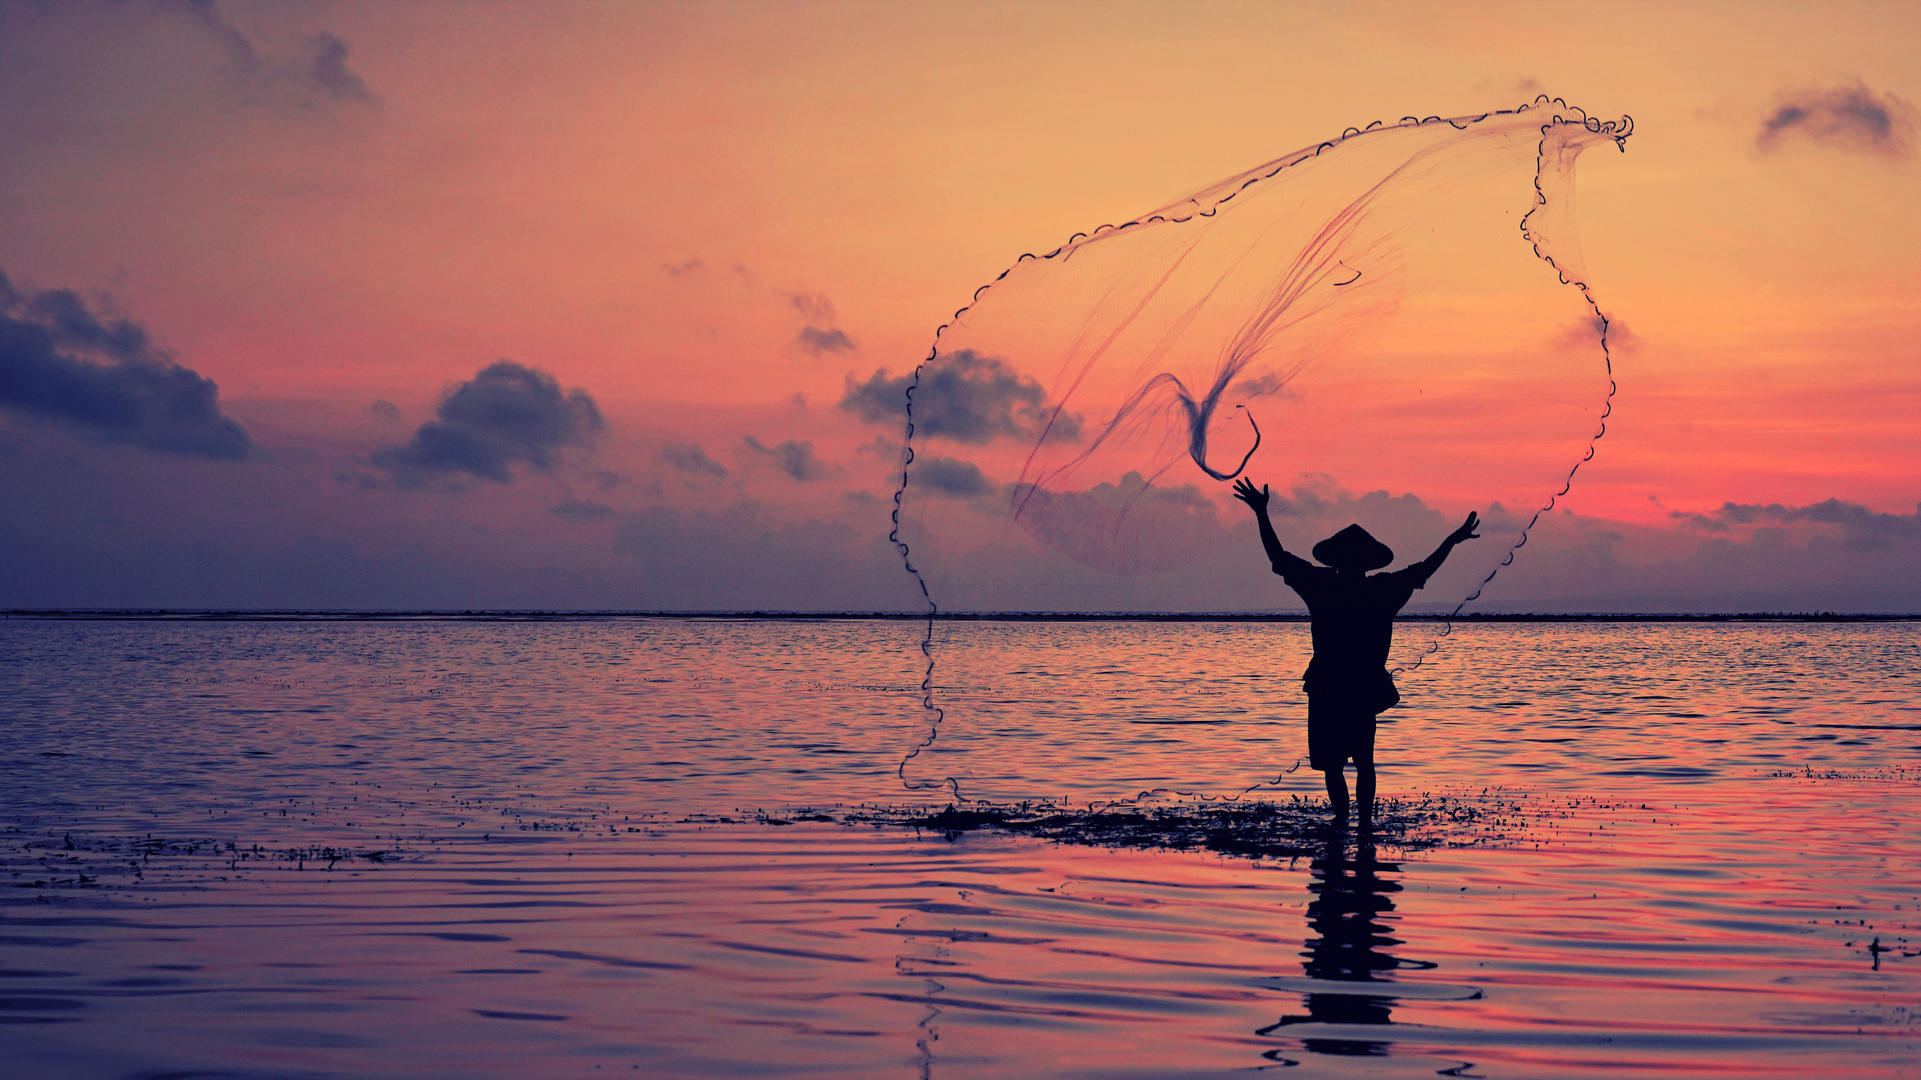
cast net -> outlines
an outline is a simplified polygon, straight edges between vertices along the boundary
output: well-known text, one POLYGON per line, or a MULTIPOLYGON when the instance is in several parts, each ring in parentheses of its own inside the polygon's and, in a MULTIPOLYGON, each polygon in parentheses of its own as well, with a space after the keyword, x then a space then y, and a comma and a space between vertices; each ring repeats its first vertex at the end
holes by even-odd
MULTIPOLYGON (((906 392, 907 438, 893 537, 935 612, 1301 611, 1299 600, 1269 571, 1248 510, 1230 497, 1228 479, 1242 475, 1273 488, 1272 516, 1283 545, 1305 558, 1317 540, 1356 522, 1395 550, 1395 569, 1426 556, 1471 509, 1482 516, 1481 539, 1462 545, 1405 610, 1445 616, 1486 595, 1604 432, 1613 386, 1606 320, 1589 286, 1574 226, 1575 162, 1583 150, 1608 142, 1624 148, 1632 121, 1603 122, 1562 101, 1543 98, 1513 111, 1372 125, 1288 154, 1118 225, 1105 225, 1040 255, 1023 255, 944 325, 906 392)), ((1390 665, 1406 687, 1448 628, 1442 619, 1400 624, 1390 665)), ((938 736, 934 623, 929 622, 928 743, 938 736)), ((930 782, 910 755, 901 772, 910 787, 930 782)))

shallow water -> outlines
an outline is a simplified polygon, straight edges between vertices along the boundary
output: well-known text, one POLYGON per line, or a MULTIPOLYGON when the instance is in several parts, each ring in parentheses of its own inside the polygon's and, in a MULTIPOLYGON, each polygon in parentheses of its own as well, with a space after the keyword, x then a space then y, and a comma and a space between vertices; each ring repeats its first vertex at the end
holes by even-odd
POLYGON ((907 775, 929 789, 904 792, 895 768, 923 731, 912 623, 635 620, 529 622, 3 622, 0 635, 0 990, 8 1075, 46 1076, 1186 1076, 1264 1069, 1333 1076, 1902 1076, 1921 1058, 1921 624, 1535 624, 1459 626, 1432 663, 1402 681, 1407 702, 1380 731, 1384 794, 1474 811, 1417 850, 1340 841, 1295 860, 1062 845, 988 831, 948 835, 847 819, 857 803, 942 802, 950 773, 968 798, 1095 803, 1155 789, 1151 804, 1201 795, 1310 796, 1297 678, 1308 644, 1300 624, 960 624, 941 627, 942 735, 907 775))

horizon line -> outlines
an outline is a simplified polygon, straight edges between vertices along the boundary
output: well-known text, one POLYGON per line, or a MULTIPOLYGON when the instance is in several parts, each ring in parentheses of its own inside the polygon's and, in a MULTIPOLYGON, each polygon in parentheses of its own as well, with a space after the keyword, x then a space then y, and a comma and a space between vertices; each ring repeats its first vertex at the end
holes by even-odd
MULTIPOLYGON (((1031 611, 919 612, 867 610, 819 611, 732 609, 646 610, 638 609, 447 608, 443 609, 339 609, 68 608, 0 608, 0 619, 127 621, 550 621, 612 619, 719 619, 776 621, 926 621, 1082 622, 1310 622, 1307 612, 1031 611)), ((1398 613, 1396 622, 1884 622, 1921 621, 1921 613, 1805 611, 1701 612, 1552 612, 1398 613)))

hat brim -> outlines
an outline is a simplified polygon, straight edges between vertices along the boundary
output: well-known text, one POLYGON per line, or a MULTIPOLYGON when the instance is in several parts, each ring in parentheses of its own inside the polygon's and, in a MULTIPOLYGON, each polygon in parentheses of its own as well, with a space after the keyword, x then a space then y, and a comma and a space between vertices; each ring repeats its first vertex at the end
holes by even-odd
POLYGON ((1337 569, 1368 571, 1387 566, 1393 561, 1393 552, 1389 547, 1374 538, 1358 525, 1353 525, 1314 545, 1312 553, 1315 559, 1325 565, 1337 569))

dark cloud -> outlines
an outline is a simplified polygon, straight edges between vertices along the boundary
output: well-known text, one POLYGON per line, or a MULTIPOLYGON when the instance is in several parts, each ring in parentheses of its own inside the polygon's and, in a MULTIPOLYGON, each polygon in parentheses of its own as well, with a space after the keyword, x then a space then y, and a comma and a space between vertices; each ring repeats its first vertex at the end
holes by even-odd
POLYGON ((189 13, 196 19, 225 56, 230 73, 251 76, 257 74, 264 66, 261 52, 250 39, 224 18, 217 9, 214 0, 172 0, 171 6, 189 13))
POLYGON ((847 353, 857 351, 857 344, 838 328, 821 329, 814 326, 806 326, 800 331, 795 340, 795 345, 802 350, 816 357, 829 353, 847 353))
POLYGON ((977 466, 965 460, 937 457, 920 457, 912 465, 912 483, 929 489, 937 494, 962 498, 968 498, 988 493, 994 487, 977 466))
MULTIPOLYGON (((1570 351, 1590 349, 1598 346, 1603 322, 1596 316, 1576 320, 1562 328, 1551 341, 1551 346, 1558 351, 1570 351)), ((1637 350, 1643 341, 1620 317, 1608 319, 1606 325, 1607 339, 1610 353, 1619 356, 1637 350)))
POLYGON ((1233 544, 1235 532, 1219 520, 1215 505, 1197 486, 1185 485, 1162 487, 1151 484, 1138 472, 1129 472, 1117 483, 1103 483, 1085 491, 1050 491, 1030 484, 1009 489, 1021 526, 1050 548, 1080 564, 1113 574, 1128 575, 1176 570, 1216 554, 1233 544))
POLYGON ((331 100, 371 100, 372 94, 364 79, 346 65, 350 48, 343 39, 327 31, 320 31, 305 40, 305 73, 307 78, 331 100))
POLYGON ((1679 529, 1660 529, 1558 513, 1545 516, 1519 559, 1497 579, 1487 598, 1489 610, 1591 611, 1910 612, 1921 610, 1921 513, 1881 513, 1855 503, 1833 499, 1801 506, 1729 503, 1708 513, 1672 515, 1679 529))
MULTIPOLYGON (((1412 559, 1422 556, 1434 541, 1459 521, 1447 519, 1416 494, 1393 495, 1382 489, 1359 494, 1339 487, 1324 477, 1314 477, 1293 486, 1285 493, 1273 492, 1269 511, 1285 541, 1306 547, 1350 523, 1363 523, 1377 538, 1412 559)), ((1511 524, 1501 504, 1496 503, 1483 514, 1490 526, 1511 524)))
POLYGON ((568 499, 550 508, 548 514, 570 521, 585 523, 606 520, 615 516, 615 511, 610 507, 597 502, 568 499))
POLYGON ((849 353, 858 351, 858 346, 844 331, 832 325, 836 318, 836 310, 830 299, 822 293, 797 292, 785 294, 789 304, 807 319, 808 324, 796 335, 794 346, 816 358, 829 353, 849 353))
MULTIPOLYGON (((979 446, 999 437, 1023 439, 1036 438, 1051 419, 1048 438, 1074 442, 1080 435, 1081 417, 1063 412, 1056 416, 1045 400, 1045 391, 1036 381, 1021 375, 998 358, 980 356, 971 350, 961 350, 925 365, 915 399, 916 433, 979 446)), ((871 423, 899 424, 905 417, 905 391, 912 381, 911 374, 891 378, 883 368, 862 384, 848 378, 840 407, 871 423)))
POLYGON ((1728 502, 1718 509, 1707 513, 1670 512, 1670 516, 1693 528, 1714 533, 1728 533, 1738 527, 1777 526, 1804 522, 1839 527, 1841 544, 1855 551, 1877 551, 1921 539, 1921 507, 1912 515, 1878 512, 1862 505, 1831 498, 1822 502, 1796 507, 1779 504, 1743 504, 1728 502))
POLYGON ((680 263, 676 264, 663 264, 660 271, 669 276, 678 278, 691 276, 702 272, 705 268, 703 260, 697 257, 690 257, 680 263))
POLYGON ((1784 92, 1778 105, 1763 121, 1756 136, 1756 148, 1764 152, 1775 150, 1785 139, 1799 139, 1840 150, 1894 159, 1905 158, 1911 149, 1916 124, 1914 107, 1892 94, 1878 95, 1861 82, 1850 86, 1784 92))
POLYGON ((512 479, 510 466, 517 461, 542 472, 552 472, 563 448, 588 446, 603 427, 599 410, 588 393, 578 389, 563 393, 554 376, 504 359, 481 370, 474 379, 450 389, 437 408, 438 419, 422 425, 406 444, 376 450, 372 462, 404 482, 415 483, 430 475, 466 474, 504 484, 512 479))
POLYGON ((102 439, 172 453, 227 459, 245 458, 252 445, 247 433, 220 412, 216 383, 179 364, 153 345, 144 327, 127 318, 102 318, 71 290, 19 290, 0 272, 0 408, 102 439))
POLYGON ((310 110, 345 103, 371 104, 377 99, 365 80, 349 66, 350 45, 342 38, 324 30, 304 37, 288 50, 264 50, 223 16, 213 0, 173 0, 170 6, 186 12, 199 23, 224 56, 223 74, 251 101, 310 110))
POLYGON ((399 420, 400 412, 397 406, 387 400, 381 399, 371 403, 368 408, 369 413, 380 420, 390 422, 399 420))
POLYGON ((796 481, 808 481, 818 479, 826 475, 828 470, 816 455, 811 442, 789 440, 773 447, 768 447, 751 435, 744 438, 743 443, 753 453, 770 459, 784 473, 796 481))
MULTIPOLYGON (((150 355, 151 346, 144 328, 130 320, 118 319, 108 323, 97 317, 74 291, 67 289, 42 291, 24 300, 25 314, 52 332, 58 344, 87 350, 103 352, 118 360, 137 360, 150 355)), ((9 285, 5 292, 16 294, 9 285)))
POLYGON ((789 293, 787 297, 791 305, 811 322, 833 322, 836 316, 836 309, 828 297, 821 293, 789 293))
POLYGON ((1238 381, 1232 387, 1230 392, 1240 397, 1250 399, 1275 395, 1283 390, 1287 381, 1286 377, 1278 373, 1269 372, 1258 376, 1238 381))
POLYGON ((702 448, 693 444, 677 444, 671 443, 662 447, 659 457, 681 472, 719 477, 729 475, 726 467, 708 456, 702 448))

